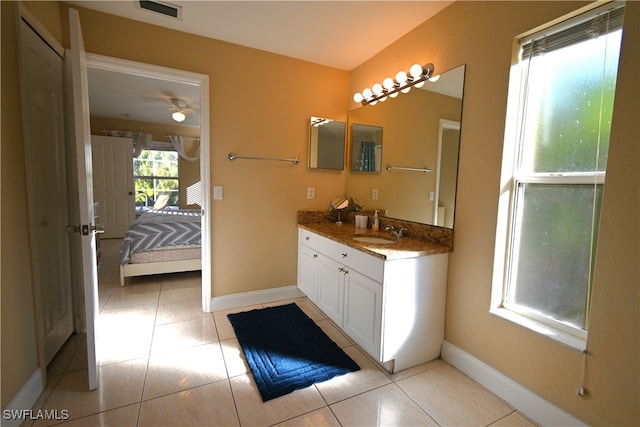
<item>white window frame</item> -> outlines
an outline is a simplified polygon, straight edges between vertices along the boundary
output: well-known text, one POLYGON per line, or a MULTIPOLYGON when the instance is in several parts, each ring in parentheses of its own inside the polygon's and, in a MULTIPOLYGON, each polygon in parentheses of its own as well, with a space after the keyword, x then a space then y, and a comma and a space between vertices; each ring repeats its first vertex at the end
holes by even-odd
MULTIPOLYGON (((180 168, 179 153, 174 149, 166 149, 163 147, 153 147, 143 149, 142 151, 170 151, 175 152, 178 156, 177 161, 176 159, 178 170, 178 176, 174 177, 152 175, 148 176, 140 175, 134 175, 134 184, 136 179, 150 179, 154 180, 154 196, 158 193, 166 190, 157 191, 155 184, 155 180, 178 180, 178 189, 170 192, 176 192, 178 195, 178 205, 167 205, 175 208, 180 206, 180 168)), ((135 189, 136 199, 138 194, 137 189, 135 189)), ((157 162, 157 160, 153 159, 154 166, 157 162)), ((134 158, 133 160, 134 164, 137 159, 134 158)), ((155 196, 154 200, 158 198, 155 196)), ((134 165, 134 171, 135 169, 135 163, 134 165)))
MULTIPOLYGON (((539 333, 580 351, 585 351, 588 332, 540 314, 534 310, 506 302, 507 285, 510 273, 509 255, 512 247, 517 247, 517 243, 512 240, 519 238, 513 233, 516 221, 514 210, 519 183, 552 184, 604 184, 606 172, 537 173, 516 173, 520 152, 519 139, 524 111, 526 76, 525 70, 526 62, 517 61, 510 69, 504 144, 502 161, 494 259, 490 312, 498 316, 539 333)), ((576 19, 583 19, 584 13, 580 17, 569 19, 562 24, 566 27, 574 25, 576 19)), ((612 3, 587 12, 591 15, 599 13, 603 7, 610 8, 612 3)), ((515 40, 514 50, 520 52, 521 40, 515 40)), ((521 39, 531 38, 531 34, 521 39)))

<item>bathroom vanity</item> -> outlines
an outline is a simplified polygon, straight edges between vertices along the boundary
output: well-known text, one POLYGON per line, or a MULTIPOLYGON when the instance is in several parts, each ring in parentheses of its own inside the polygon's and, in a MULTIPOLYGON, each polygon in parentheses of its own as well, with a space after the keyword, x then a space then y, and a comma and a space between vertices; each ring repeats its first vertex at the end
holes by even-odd
POLYGON ((339 327, 368 354, 383 365, 390 372, 396 372, 438 358, 444 337, 444 322, 448 255, 450 247, 432 242, 409 237, 397 238, 386 232, 357 228, 347 223, 339 225, 331 222, 298 224, 298 288, 339 327))

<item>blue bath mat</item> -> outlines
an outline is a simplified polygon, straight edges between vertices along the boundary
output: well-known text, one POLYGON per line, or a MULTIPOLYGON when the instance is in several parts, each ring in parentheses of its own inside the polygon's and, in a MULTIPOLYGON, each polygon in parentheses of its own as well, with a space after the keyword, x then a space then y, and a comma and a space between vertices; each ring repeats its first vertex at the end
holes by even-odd
POLYGON ((264 402, 340 375, 359 370, 359 366, 308 317, 296 304, 285 305, 226 315, 234 329, 262 398, 264 402))

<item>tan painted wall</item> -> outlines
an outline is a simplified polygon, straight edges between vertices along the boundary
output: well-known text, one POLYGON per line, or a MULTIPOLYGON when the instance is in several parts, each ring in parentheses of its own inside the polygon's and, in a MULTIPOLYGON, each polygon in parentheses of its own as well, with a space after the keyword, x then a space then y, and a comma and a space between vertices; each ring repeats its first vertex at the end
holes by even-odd
POLYGON ((589 395, 584 398, 575 395, 579 386, 583 359, 580 353, 495 316, 489 313, 499 185, 508 81, 513 39, 518 35, 581 7, 585 3, 573 2, 457 2, 352 72, 351 94, 383 77, 408 68, 411 64, 433 62, 437 73, 467 63, 461 139, 460 166, 454 243, 455 251, 450 257, 446 315, 446 339, 579 419, 594 425, 640 425, 639 283, 638 180, 638 118, 640 114, 638 101, 640 2, 628 2, 623 51, 610 149, 592 303, 586 387, 589 395))

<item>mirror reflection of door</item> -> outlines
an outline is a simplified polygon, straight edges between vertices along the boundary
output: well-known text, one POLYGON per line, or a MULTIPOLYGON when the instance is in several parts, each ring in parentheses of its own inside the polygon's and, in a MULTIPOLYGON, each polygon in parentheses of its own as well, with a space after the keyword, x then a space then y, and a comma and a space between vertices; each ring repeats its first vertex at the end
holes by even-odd
POLYGON ((434 209, 434 221, 435 225, 451 228, 453 227, 453 219, 455 208, 458 157, 460 132, 460 123, 447 120, 441 120, 439 136, 436 187, 434 209))

